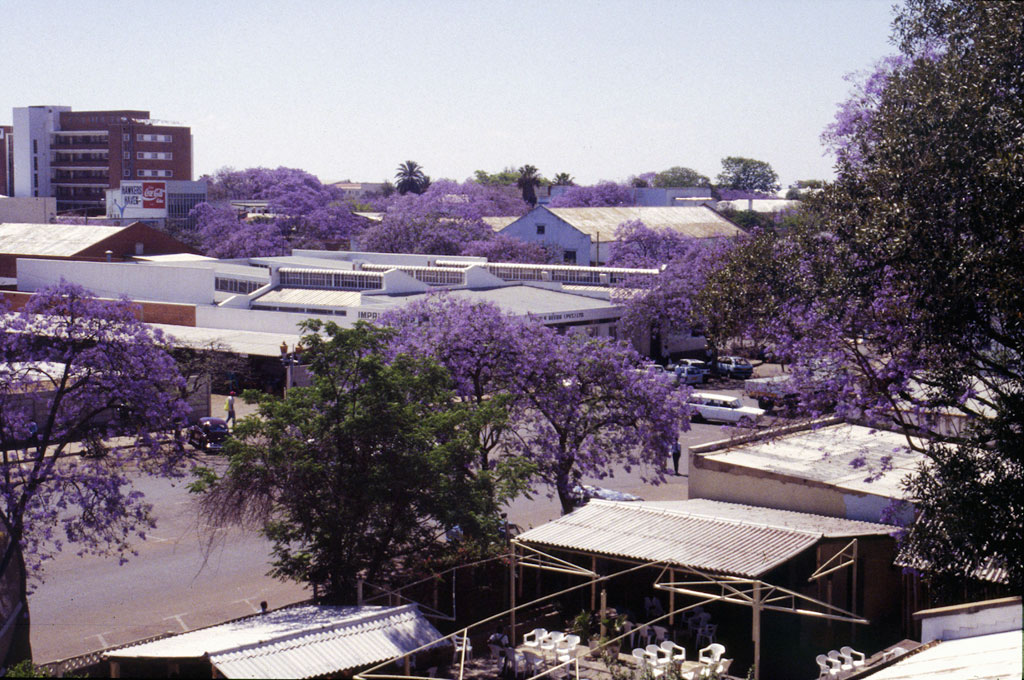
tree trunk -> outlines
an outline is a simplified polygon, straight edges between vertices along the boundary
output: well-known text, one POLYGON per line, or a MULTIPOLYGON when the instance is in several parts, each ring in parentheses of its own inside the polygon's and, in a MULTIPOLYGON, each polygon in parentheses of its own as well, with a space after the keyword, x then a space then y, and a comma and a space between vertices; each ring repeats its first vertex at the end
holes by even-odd
POLYGON ((15 607, 20 600, 21 607, 8 638, 9 642, 3 662, 3 666, 7 668, 25 659, 32 660, 32 653, 30 635, 30 623, 29 606, 27 594, 27 576, 24 559, 21 549, 17 547, 13 558, 9 563, 7 570, 15 569, 19 572, 16 579, 1 579, 6 583, 18 584, 18 598, 11 598, 15 607))

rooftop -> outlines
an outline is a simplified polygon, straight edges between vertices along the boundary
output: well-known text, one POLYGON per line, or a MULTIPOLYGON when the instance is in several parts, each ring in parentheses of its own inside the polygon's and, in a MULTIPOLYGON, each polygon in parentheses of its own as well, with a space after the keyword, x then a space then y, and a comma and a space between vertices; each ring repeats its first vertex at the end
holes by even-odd
POLYGON ((921 454, 909 451, 904 435, 846 423, 841 423, 816 429, 807 429, 771 438, 743 440, 739 443, 717 442, 693 448, 691 452, 703 459, 811 481, 845 490, 894 498, 903 498, 902 480, 927 459, 921 454))
POLYGON ((67 257, 74 255, 110 237, 127 228, 95 225, 38 224, 26 223, 0 223, 0 253, 10 254, 67 257))
POLYGON ((741 229, 707 206, 687 206, 683 207, 611 207, 589 208, 548 208, 551 212, 577 229, 595 238, 599 233, 602 240, 610 240, 617 227, 625 222, 640 220, 651 229, 670 229, 684 235, 699 238, 722 237, 733 237, 744 233, 741 229))
POLYGON ((657 502, 620 502, 592 500, 576 511, 519 535, 517 541, 629 558, 642 561, 657 561, 724 574, 757 578, 817 544, 822 538, 888 534, 894 529, 886 525, 701 499, 683 501, 657 502))
POLYGON ((352 606, 321 606, 308 605, 287 608, 112 651, 106 655, 111 659, 193 659, 206 657, 222 676, 232 678, 309 678, 366 666, 396 657, 441 638, 441 634, 422 616, 413 604, 400 607, 352 606))
POLYGON ((868 676, 873 680, 1017 680, 1022 677, 1022 630, 1005 632, 934 643, 923 646, 906 654, 894 663, 868 676))

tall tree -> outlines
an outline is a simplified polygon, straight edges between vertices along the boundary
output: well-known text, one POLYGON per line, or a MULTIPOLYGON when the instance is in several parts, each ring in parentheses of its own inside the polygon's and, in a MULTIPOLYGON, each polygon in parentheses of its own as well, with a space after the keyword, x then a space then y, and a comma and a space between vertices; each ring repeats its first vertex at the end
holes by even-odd
POLYGON ((810 389, 826 388, 838 401, 837 411, 900 428, 908 434, 907 445, 925 454, 929 464, 910 478, 908 491, 920 514, 903 541, 904 561, 920 568, 933 583, 959 592, 981 571, 1003 570, 1011 593, 1024 589, 1024 413, 1024 324, 1020 323, 1024 300, 1024 206, 1019 199, 1024 177, 1024 53, 1024 4, 961 0, 907 0, 897 17, 895 37, 903 54, 880 64, 838 113, 828 141, 837 154, 837 181, 808 204, 807 225, 786 238, 797 252, 787 293, 771 331, 779 354, 795 362, 794 380, 810 389), (941 424, 950 413, 962 416, 968 424, 955 432, 941 424))
POLYGON ((716 183, 719 189, 728 189, 767 194, 774 194, 779 191, 780 187, 777 174, 767 162, 743 157, 731 156, 722 159, 722 170, 716 178, 716 183))
POLYGON ((543 327, 528 339, 528 361, 517 378, 517 389, 524 404, 512 449, 536 464, 538 478, 553 489, 560 502, 563 513, 571 512, 580 500, 575 487, 586 477, 604 478, 610 475, 614 466, 637 467, 646 480, 656 483, 663 479, 666 459, 682 428, 688 429, 688 414, 684 393, 672 390, 664 381, 651 379, 646 372, 635 370, 640 364, 640 356, 627 347, 576 333, 558 335, 543 327))
POLYGON ((15 628, 23 638, 14 653, 19 657, 28 655, 28 579, 42 578, 42 562, 64 542, 77 544, 81 552, 128 558, 132 537, 142 538, 154 524, 149 506, 133 488, 131 474, 182 474, 185 461, 182 444, 169 435, 187 414, 188 407, 178 395, 182 380, 171 357, 160 348, 162 336, 137 320, 134 309, 126 302, 100 302, 82 289, 67 283, 34 293, 20 312, 5 312, 0 323, 0 451, 4 459, 0 475, 0 518, 7 541, 0 562, 0 574, 17 571, 25 625, 15 628))
POLYGON ((706 187, 710 188, 711 182, 708 177, 688 167, 675 166, 664 171, 657 173, 653 178, 652 185, 655 187, 706 187))
POLYGON ((254 522, 273 543, 273 575, 311 584, 329 603, 354 603, 360 573, 374 583, 389 583, 400 571, 405 560, 444 551, 450 545, 438 540, 456 524, 474 536, 497 537, 499 515, 483 485, 486 475, 470 474, 476 456, 475 435, 491 412, 464 408, 450 399, 448 373, 433 360, 402 354, 387 359, 388 331, 362 324, 348 330, 314 320, 306 322, 303 341, 313 377, 311 387, 290 389, 285 399, 251 393, 258 401, 260 415, 240 421, 228 446, 229 464, 222 477, 207 469, 193 488, 202 494, 202 513, 213 523, 254 522))
POLYGON ((553 179, 552 183, 557 186, 571 186, 575 184, 574 179, 570 174, 565 172, 561 172, 556 174, 553 179))
POLYGON ((395 175, 397 193, 404 195, 408 193, 420 194, 424 193, 430 184, 430 179, 425 175, 421 166, 414 161, 409 160, 399 165, 395 175))
POLYGON ((522 197, 525 202, 533 206, 537 204, 536 188, 542 184, 542 179, 536 167, 528 164, 519 168, 519 174, 516 183, 522 193, 522 197))

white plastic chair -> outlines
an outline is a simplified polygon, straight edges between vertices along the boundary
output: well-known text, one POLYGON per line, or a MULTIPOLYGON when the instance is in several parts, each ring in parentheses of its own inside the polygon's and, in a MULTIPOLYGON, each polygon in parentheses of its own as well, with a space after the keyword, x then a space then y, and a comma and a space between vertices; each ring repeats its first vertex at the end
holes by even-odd
POLYGON ((661 643, 661 649, 667 653, 669 662, 680 663, 684 662, 686 658, 686 653, 685 648, 670 640, 666 640, 661 643))
POLYGON ((717 662, 720 660, 725 651, 725 647, 722 645, 717 643, 713 643, 708 646, 699 650, 698 659, 699 663, 709 664, 717 662))
POLYGON ((709 624, 705 624, 698 632, 695 641, 698 647, 703 643, 710 645, 715 643, 715 638, 717 630, 717 624, 709 624))
POLYGON ((819 680, 827 680, 834 677, 838 674, 838 670, 834 668, 832 664, 830 664, 827 656, 823 654, 819 654, 816 658, 816 661, 819 667, 819 680))
POLYGON ((558 641, 555 652, 557 658, 560 663, 568 662, 573 658, 575 650, 581 640, 579 636, 574 634, 570 634, 558 641))
POLYGON ((654 643, 659 644, 664 641, 665 641, 668 635, 668 631, 666 627, 654 625, 656 626, 650 626, 654 633, 654 643))
POLYGON ((840 654, 837 650, 830 650, 827 654, 830 663, 837 667, 838 667, 840 673, 845 673, 853 670, 853 666, 844 662, 840 654))
POLYGON ((625 620, 622 625, 623 632, 628 637, 624 638, 627 640, 630 647, 635 647, 635 641, 636 633, 634 623, 628 620, 625 620))
POLYGON ((562 631, 550 631, 539 647, 546 654, 551 651, 554 654, 559 642, 566 636, 562 631))
POLYGON ((457 664, 463 656, 462 654, 463 648, 465 651, 464 658, 468 660, 472 658, 472 653, 473 649, 468 637, 459 635, 456 635, 453 639, 453 664, 457 664))
POLYGON ((855 650, 849 646, 843 646, 839 651, 841 656, 846 664, 849 664, 854 670, 865 665, 865 654, 855 650))
POLYGON ((543 628, 537 628, 523 636, 523 644, 524 646, 540 650, 542 644, 546 639, 548 635, 548 631, 543 628))

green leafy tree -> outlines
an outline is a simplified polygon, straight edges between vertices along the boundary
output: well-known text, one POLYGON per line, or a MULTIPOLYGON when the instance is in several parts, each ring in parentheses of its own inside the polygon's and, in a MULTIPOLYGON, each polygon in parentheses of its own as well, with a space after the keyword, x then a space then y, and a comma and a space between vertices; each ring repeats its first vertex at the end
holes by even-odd
POLYGON ((706 176, 690 168, 679 166, 674 166, 655 175, 653 179, 653 187, 711 187, 711 180, 706 176))
POLYGON ((480 184, 489 185, 507 186, 516 185, 521 173, 512 166, 507 166, 497 173, 489 173, 484 170, 476 170, 474 173, 474 181, 480 184))
POLYGON ((780 187, 777 175, 768 162, 742 157, 730 156, 722 159, 722 170, 716 178, 717 188, 768 194, 774 194, 779 191, 780 187))
POLYGON ((802 200, 822 190, 825 186, 826 182, 822 180, 810 179, 812 180, 798 180, 791 184, 784 197, 789 200, 802 200))
POLYGON ((574 178, 568 173, 562 172, 555 175, 552 183, 557 186, 571 186, 575 184, 574 178))
POLYGON ((245 393, 259 404, 259 414, 240 422, 227 449, 230 463, 222 476, 206 470, 193 488, 201 493, 205 518, 216 524, 254 522, 273 543, 273 575, 309 583, 330 602, 354 602, 359 573, 374 583, 388 583, 399 574, 404 561, 439 555, 452 545, 442 541, 446 530, 458 525, 466 536, 483 541, 496 535, 500 519, 487 487, 487 471, 474 471, 476 434, 493 414, 487 410, 470 410, 452 400, 449 374, 433 360, 402 355, 386 359, 390 331, 360 323, 350 331, 314 320, 306 321, 303 342, 313 376, 311 387, 290 389, 285 399, 257 393, 245 393))

